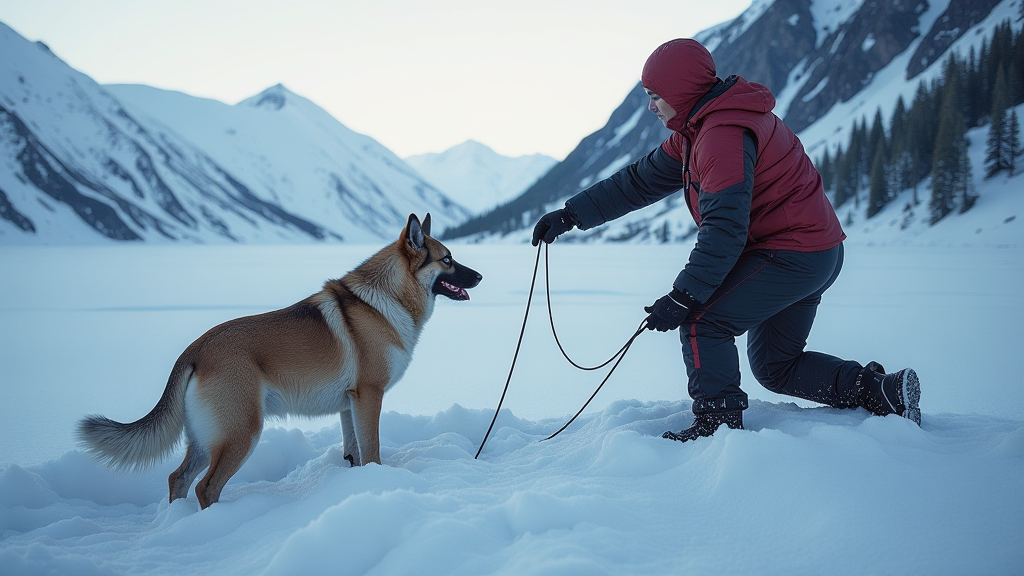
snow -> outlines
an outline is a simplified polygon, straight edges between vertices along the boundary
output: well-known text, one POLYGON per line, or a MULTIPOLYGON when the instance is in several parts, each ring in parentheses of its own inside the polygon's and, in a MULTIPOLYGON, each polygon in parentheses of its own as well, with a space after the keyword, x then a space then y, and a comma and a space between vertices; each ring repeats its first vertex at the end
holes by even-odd
POLYGON ((251 183, 252 189, 315 221, 347 222, 344 233, 346 241, 368 242, 385 238, 385 224, 404 223, 405 215, 399 215, 394 205, 414 207, 418 211, 430 210, 442 227, 456 223, 468 214, 461 206, 450 210, 441 209, 450 200, 425 181, 392 152, 368 136, 354 132, 314 103, 279 84, 232 106, 221 102, 141 85, 107 85, 104 89, 159 126, 165 126, 193 142, 220 164, 251 183), (357 194, 363 213, 346 204, 342 189, 357 194))
MULTIPOLYGON (((884 122, 888 125, 898 98, 902 97, 905 104, 909 106, 921 81, 929 82, 941 75, 943 58, 937 59, 925 70, 914 78, 907 78, 907 68, 910 60, 924 36, 914 40, 903 53, 893 59, 883 68, 872 75, 867 85, 848 101, 838 103, 798 135, 812 158, 818 159, 826 146, 832 153, 840 145, 844 147, 848 144, 850 127, 854 119, 866 118, 870 120, 880 108, 884 122)), ((950 48, 965 58, 972 46, 976 52, 980 50, 982 42, 997 24, 1009 18, 1018 31, 1020 26, 1017 16, 1019 9, 1018 0, 1004 0, 995 6, 986 18, 960 37, 950 48)), ((928 3, 926 10, 919 15, 919 29, 922 35, 928 31, 948 6, 948 1, 928 3)))
MULTIPOLYGON (((549 334, 543 295, 538 293, 506 404, 479 461, 472 459, 499 397, 516 341, 536 251, 527 245, 451 245, 455 257, 485 276, 469 302, 440 301, 405 377, 386 398, 381 426, 383 466, 347 467, 336 418, 269 421, 254 454, 228 485, 219 504, 200 512, 195 496, 167 504, 166 481, 182 452, 141 474, 119 474, 103 468, 75 449, 72 431, 77 418, 96 412, 124 421, 140 417, 156 402, 172 362, 191 340, 220 321, 291 304, 362 261, 377 245, 227 246, 1 247, 0 363, 3 367, 0 429, 0 574, 295 574, 573 574, 1014 573, 1024 568, 1024 492, 1019 488, 1024 466, 1024 358, 1018 353, 1024 274, 1024 216, 1018 177, 983 182, 976 208, 929 228, 915 219, 903 234, 857 222, 850 227, 845 271, 824 298, 808 346, 889 367, 913 366, 923 378, 923 428, 897 417, 872 417, 862 410, 838 410, 773 394, 757 385, 741 359, 744 387, 753 400, 742 429, 686 444, 662 440, 661 431, 686 427, 691 419, 677 336, 645 332, 584 415, 554 440, 541 442, 583 404, 604 373, 575 373, 561 358, 549 334)), ((621 346, 643 316, 641 309, 663 293, 688 253, 689 245, 556 244, 550 250, 555 323, 570 355, 582 363, 597 363, 621 346)), ((872 222, 888 223, 901 207, 895 205, 872 222)))
MULTIPOLYGON (((756 384, 741 354, 743 386, 752 399, 743 430, 722 430, 713 437, 682 445, 659 438, 663 430, 684 428, 691 420, 677 336, 645 332, 584 415, 554 440, 541 442, 583 404, 604 373, 577 373, 565 364, 550 337, 542 293, 537 296, 505 407, 479 461, 473 458, 499 397, 514 350, 536 251, 524 244, 529 231, 509 236, 505 245, 450 245, 456 258, 484 274, 469 303, 440 300, 405 377, 386 398, 381 424, 383 464, 351 469, 342 457, 337 418, 268 421, 256 450, 211 509, 200 511, 195 496, 168 504, 166 479, 183 452, 140 474, 119 474, 103 468, 74 447, 74 422, 92 412, 129 422, 145 414, 157 400, 174 359, 194 338, 221 321, 288 305, 360 263, 380 245, 329 245, 0 247, 0 391, 0 574, 571 574, 1018 573, 1024 570, 1024 385, 1024 357, 1019 353, 1024 273, 1024 176, 981 179, 986 127, 968 133, 979 199, 971 211, 928 225, 926 182, 915 207, 907 190, 870 221, 849 202, 838 210, 848 235, 844 272, 823 299, 808 347, 896 369, 912 365, 923 378, 923 427, 897 417, 873 418, 862 410, 837 410, 773 394, 756 384)), ((654 246, 643 236, 624 244, 573 244, 574 231, 551 247, 553 316, 570 355, 584 364, 598 363, 620 347, 643 316, 641 308, 666 292, 694 240, 654 246)), ((800 135, 812 147, 844 141, 846 120, 915 88, 919 78, 897 83, 916 42, 855 98, 800 135)), ((611 236, 641 222, 680 224, 687 219, 685 206, 669 200, 601 228, 611 236)), ((231 126, 199 123, 189 128, 225 145, 247 122, 231 126)), ((846 4, 814 2, 815 26, 842 21, 846 4)), ((946 8, 942 1, 922 15, 922 31, 946 8)), ((1016 5, 1006 0, 981 27, 1003 18, 1016 5)), ((271 111, 250 109, 257 98, 231 112, 239 118, 271 111)), ((139 98, 177 99, 177 94, 139 92, 139 98)), ((957 45, 977 41, 968 33, 957 45)))
POLYGON ((597 174, 596 179, 598 181, 603 180, 608 178, 626 166, 632 163, 632 157, 629 155, 624 155, 619 157, 610 163, 597 174))
POLYGON ((603 146, 606 148, 611 148, 615 146, 636 127, 642 115, 648 112, 648 108, 646 105, 640 107, 622 124, 613 130, 615 136, 603 146))
MULTIPOLYGON (((954 248, 984 245, 994 247, 1020 247, 1024 228, 1024 197, 1021 193, 1023 177, 1019 172, 1012 178, 1004 171, 989 179, 983 179, 985 150, 990 125, 968 131, 968 139, 971 143, 968 150, 975 182, 979 195, 976 203, 966 215, 950 215, 935 225, 929 224, 929 184, 927 179, 919 185, 918 193, 919 203, 914 206, 912 189, 903 191, 892 200, 873 218, 865 220, 863 212, 868 192, 862 190, 860 208, 852 201, 847 202, 836 211, 849 235, 870 246, 944 246, 954 248)), ((1024 113, 1024 104, 1015 108, 1018 114, 1024 113)))
POLYGON ((0 189, 16 211, 32 222, 36 233, 26 233, 0 218, 0 244, 110 244, 112 240, 84 222, 72 206, 74 200, 56 201, 27 179, 19 159, 27 144, 15 127, 22 122, 52 170, 89 184, 76 185, 79 193, 108 207, 129 233, 152 243, 179 241, 203 243, 249 242, 270 243, 314 241, 377 242, 391 235, 390 228, 403 224, 409 212, 431 212, 437 230, 463 221, 469 213, 426 182, 394 154, 369 137, 351 131, 312 102, 277 85, 236 106, 145 86, 102 86, 0 22, 0 104, 6 111, 0 130, 0 189))
POLYGON ((776 96, 776 105, 772 112, 780 118, 784 119, 793 100, 810 78, 815 68, 821 63, 822 59, 816 59, 808 70, 808 57, 804 57, 788 74, 787 82, 783 88, 776 96))
POLYGON ((827 75, 809 92, 801 98, 802 101, 807 102, 811 100, 827 86, 829 79, 827 75))
POLYGON ((842 30, 834 41, 829 51, 830 54, 834 54, 839 48, 846 34, 846 30, 842 30))
MULTIPOLYGON (((809 7, 816 34, 816 47, 820 47, 827 37, 857 14, 863 4, 863 0, 812 0, 809 7)), ((837 41, 841 40, 842 34, 837 41)))
POLYGON ((730 31, 729 43, 733 41, 740 36, 764 14, 775 2, 775 0, 753 0, 750 7, 741 14, 737 19, 733 21, 739 23, 738 27, 730 31))

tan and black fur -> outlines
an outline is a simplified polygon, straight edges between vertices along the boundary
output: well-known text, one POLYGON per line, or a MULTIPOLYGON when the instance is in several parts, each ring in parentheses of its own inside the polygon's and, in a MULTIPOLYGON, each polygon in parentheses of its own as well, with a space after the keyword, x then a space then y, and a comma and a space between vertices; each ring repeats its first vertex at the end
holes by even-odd
POLYGON ((78 434, 87 451, 116 468, 142 468, 157 462, 175 447, 184 429, 187 448, 183 463, 169 476, 170 501, 184 497, 198 474, 208 468, 195 490, 203 509, 217 501, 226 482, 244 463, 258 443, 265 417, 291 415, 313 416, 340 413, 345 457, 353 466, 381 462, 379 448, 379 419, 384 393, 403 376, 423 326, 431 315, 436 294, 459 300, 469 299, 466 289, 478 285, 481 275, 453 260, 450 251, 430 235, 430 214, 421 222, 412 214, 399 238, 340 279, 327 281, 322 290, 286 309, 235 319, 214 327, 186 348, 174 365, 161 398, 151 412, 134 423, 122 424, 94 414, 79 423, 78 434))

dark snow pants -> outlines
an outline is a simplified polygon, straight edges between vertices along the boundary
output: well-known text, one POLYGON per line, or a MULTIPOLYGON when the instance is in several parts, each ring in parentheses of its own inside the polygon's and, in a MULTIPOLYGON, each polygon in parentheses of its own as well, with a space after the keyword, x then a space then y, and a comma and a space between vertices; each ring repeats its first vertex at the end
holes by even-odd
POLYGON ((747 352, 751 369, 758 382, 771 391, 839 407, 857 406, 854 383, 862 364, 804 349, 822 295, 836 280, 843 265, 843 248, 842 244, 830 249, 808 253, 780 250, 755 250, 743 254, 718 290, 700 307, 691 310, 680 329, 680 334, 694 414, 747 408, 747 396, 740 388, 739 360, 734 338, 747 331, 747 352))

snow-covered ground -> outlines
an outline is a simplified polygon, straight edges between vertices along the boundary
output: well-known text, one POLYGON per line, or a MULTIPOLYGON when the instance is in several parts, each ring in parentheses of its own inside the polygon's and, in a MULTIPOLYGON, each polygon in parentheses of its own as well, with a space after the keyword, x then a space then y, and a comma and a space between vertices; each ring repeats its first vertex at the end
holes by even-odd
MULTIPOLYGON (((863 410, 841 411, 776 395, 758 386, 742 361, 744 385, 753 400, 742 431, 721 431, 712 438, 682 445, 659 438, 663 430, 684 428, 691 419, 676 335, 643 333, 585 415, 554 440, 539 443, 582 405, 603 374, 575 372, 563 362, 550 336, 542 292, 538 294, 503 414, 479 461, 472 459, 501 392, 515 346, 536 251, 523 245, 452 245, 455 257, 485 276, 469 302, 440 301, 404 379, 386 398, 381 428, 383 465, 351 469, 342 458, 336 419, 270 421, 254 454, 227 486, 221 502, 201 512, 194 494, 169 506, 165 476, 178 466, 180 453, 140 475, 109 472, 75 449, 72 433, 77 418, 96 412, 125 422, 143 416, 157 401, 173 361, 187 344, 217 322, 290 304, 361 262, 376 246, 129 246, 74 248, 0 247, 0 392, 0 574, 409 574, 571 574, 1020 573, 1024 567, 1024 356, 1020 352, 1024 273, 1024 235, 1019 217, 994 230, 948 238, 941 225, 899 242, 878 242, 854 225, 844 273, 823 300, 809 347, 894 368, 912 365, 923 378, 923 428, 897 417, 872 418, 863 410)), ((687 245, 555 245, 550 248, 555 321, 566 349, 582 363, 599 363, 621 345, 643 317, 642 308, 664 292, 689 253, 687 245)), ((985 198, 972 212, 949 220, 951 228, 987 214, 985 198)), ((998 188, 1009 195, 1017 178, 998 188)))

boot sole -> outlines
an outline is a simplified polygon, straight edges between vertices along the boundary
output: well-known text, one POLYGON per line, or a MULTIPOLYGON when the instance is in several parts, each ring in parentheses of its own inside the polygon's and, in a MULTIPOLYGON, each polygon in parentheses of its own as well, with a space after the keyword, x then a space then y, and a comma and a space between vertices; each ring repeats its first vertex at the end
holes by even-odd
POLYGON ((908 368, 903 376, 901 384, 902 397, 904 401, 905 408, 902 416, 913 421, 919 426, 921 425, 921 412, 919 407, 920 395, 920 384, 918 376, 914 370, 908 368))

